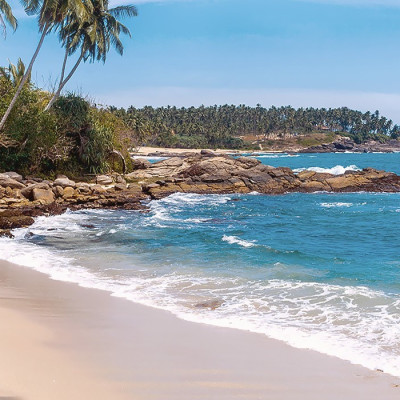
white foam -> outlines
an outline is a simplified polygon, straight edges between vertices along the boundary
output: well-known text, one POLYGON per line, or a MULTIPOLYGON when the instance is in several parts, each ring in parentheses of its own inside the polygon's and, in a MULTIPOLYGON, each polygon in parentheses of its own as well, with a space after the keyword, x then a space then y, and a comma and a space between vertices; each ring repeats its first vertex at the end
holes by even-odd
POLYGON ((335 202, 331 203, 320 203, 321 207, 328 208, 346 207, 348 208, 353 206, 353 203, 335 202))
MULTIPOLYGON (((28 242, 24 238, 28 232, 50 237, 63 233, 67 235, 95 235, 99 231, 82 227, 82 223, 96 223, 94 216, 107 220, 113 216, 112 211, 69 213, 59 216, 38 219, 31 228, 15 230, 16 240, 0 238, 0 258, 46 273, 53 279, 77 283, 81 286, 106 290, 114 296, 125 298, 135 302, 171 311, 179 317, 191 321, 258 332, 286 342, 295 347, 312 349, 359 364, 371 369, 381 369, 393 375, 400 376, 400 349, 398 345, 400 334, 400 297, 358 286, 342 286, 329 284, 283 280, 251 280, 223 275, 207 275, 202 271, 183 266, 171 273, 158 274, 159 265, 152 270, 149 266, 132 270, 131 276, 107 275, 107 265, 102 269, 91 270, 82 265, 71 256, 67 257, 63 251, 28 242), (192 307, 198 303, 211 298, 223 300, 223 306, 213 311, 192 307)), ((231 235, 224 235, 222 241, 249 249, 260 244, 231 235)), ((201 201, 198 197, 171 198, 179 208, 182 201, 201 201)), ((218 200, 206 197, 211 203, 218 200)), ((111 232, 103 227, 101 231, 111 232)), ((281 263, 279 268, 286 268, 281 263)))
POLYGON ((297 154, 277 154, 272 153, 270 154, 261 154, 257 156, 254 157, 259 158, 268 158, 272 159, 293 157, 294 158, 299 157, 299 155, 297 154))
POLYGON ((224 235, 221 240, 230 244, 237 244, 243 247, 244 247, 248 248, 253 247, 258 245, 254 242, 256 241, 248 241, 241 239, 236 236, 230 236, 224 235))
POLYGON ((305 170, 312 171, 319 173, 328 173, 334 175, 341 175, 345 173, 347 171, 360 171, 360 167, 359 169, 356 165, 352 165, 345 167, 344 167, 340 165, 336 165, 335 167, 329 168, 314 167, 300 168, 295 169, 292 171, 298 173, 305 170))

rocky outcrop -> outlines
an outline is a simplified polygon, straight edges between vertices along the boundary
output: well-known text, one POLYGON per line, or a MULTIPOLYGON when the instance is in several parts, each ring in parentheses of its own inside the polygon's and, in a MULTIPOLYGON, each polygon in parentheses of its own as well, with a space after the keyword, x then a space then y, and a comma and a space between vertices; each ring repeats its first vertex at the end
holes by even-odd
POLYGON ((342 192, 370 191, 377 192, 400 192, 400 177, 393 173, 367 168, 361 171, 348 171, 342 175, 334 175, 309 171, 303 171, 297 174, 288 168, 277 168, 263 164, 256 159, 246 157, 214 156, 210 153, 183 158, 172 158, 149 165, 142 169, 138 169, 124 177, 118 174, 97 176, 86 182, 77 182, 60 175, 55 181, 41 180, 37 178, 21 179, 15 175, 0 175, 0 232, 31 224, 34 216, 60 213, 68 208, 74 210, 85 208, 117 208, 141 210, 146 209, 143 200, 158 199, 177 192, 206 194, 243 193, 257 192, 267 194, 280 194, 294 192, 314 192, 319 191, 342 192))
POLYGON ((137 182, 142 185, 143 191, 156 199, 176 192, 197 193, 247 193, 255 191, 267 194, 280 194, 290 192, 313 192, 318 191, 351 192, 365 190, 379 192, 395 192, 400 191, 400 177, 395 174, 383 171, 378 171, 370 168, 362 171, 348 171, 344 174, 338 176, 329 174, 306 171, 297 174, 288 168, 276 168, 265 165, 253 158, 242 157, 235 159, 228 156, 206 157, 197 155, 185 159, 173 158, 156 163, 144 170, 138 170, 126 176, 128 180, 137 182))
POLYGON ((382 143, 375 141, 370 141, 360 144, 355 143, 354 141, 348 138, 343 138, 343 139, 335 141, 332 143, 315 146, 310 147, 299 151, 301 153, 320 153, 343 152, 358 152, 362 153, 377 152, 389 153, 394 152, 400 152, 400 140, 390 140, 384 143, 382 143))

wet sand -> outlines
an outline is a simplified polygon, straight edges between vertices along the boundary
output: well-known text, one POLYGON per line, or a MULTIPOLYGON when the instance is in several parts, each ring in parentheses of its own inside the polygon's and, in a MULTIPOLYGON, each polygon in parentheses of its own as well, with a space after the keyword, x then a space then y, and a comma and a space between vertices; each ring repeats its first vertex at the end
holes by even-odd
POLYGON ((0 261, 0 316, 1 320, 0 341, 0 400, 108 399, 155 400, 232 400, 237 399, 306 400, 400 399, 400 379, 312 351, 295 349, 281 342, 269 339, 262 335, 183 321, 167 312, 135 304, 123 299, 112 297, 106 292, 82 288, 72 284, 50 280, 47 276, 26 268, 0 261))

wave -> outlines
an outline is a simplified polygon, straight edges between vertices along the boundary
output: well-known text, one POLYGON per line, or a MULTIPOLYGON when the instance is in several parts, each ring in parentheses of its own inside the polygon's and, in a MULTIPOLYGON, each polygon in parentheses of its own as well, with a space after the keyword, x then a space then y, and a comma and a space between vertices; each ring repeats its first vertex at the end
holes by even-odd
POLYGON ((346 207, 348 207, 348 208, 353 206, 353 203, 335 202, 331 203, 320 203, 321 207, 328 208, 346 207))
MULTIPOLYGON (((150 213, 145 215, 133 212, 96 210, 72 212, 52 217, 39 217, 31 227, 13 231, 17 239, 0 238, 0 257, 48 274, 51 278, 107 291, 113 296, 173 312, 178 317, 195 322, 240 329, 261 333, 299 348, 309 348, 359 364, 371 369, 379 369, 400 377, 400 350, 398 343, 400 332, 400 296, 360 286, 343 286, 327 283, 306 281, 314 277, 298 274, 299 268, 294 264, 299 257, 285 257, 285 264, 262 260, 258 252, 278 252, 262 244, 263 240, 256 241, 241 239, 247 234, 229 228, 221 232, 215 223, 209 225, 221 253, 236 249, 257 260, 255 265, 250 263, 237 273, 218 265, 210 269, 187 265, 193 255, 178 261, 175 247, 167 248, 176 237, 168 237, 169 231, 161 231, 162 239, 166 237, 170 240, 160 253, 163 258, 147 258, 133 246, 133 240, 152 241, 157 247, 160 243, 155 239, 157 223, 173 229, 187 229, 207 221, 200 212, 188 215, 188 210, 207 209, 206 216, 226 218, 242 203, 230 203, 231 196, 213 195, 175 194, 163 200, 149 203, 150 213), (215 310, 201 309, 195 305, 216 299, 223 305, 215 310), (114 245, 117 239, 126 244, 125 250, 114 245), (77 240, 86 247, 80 253, 76 246, 77 240), (275 268, 280 270, 276 274, 266 275, 275 268), (265 275, 261 276, 260 267, 265 268, 265 275), (266 279, 270 275, 277 279, 266 279), (95 236, 100 232, 104 233, 99 237, 95 236)), ((350 198, 345 197, 336 202, 318 203, 323 207, 348 207, 360 205, 362 201, 346 202, 350 198)), ((187 240, 185 231, 179 240, 187 240)))
POLYGON ((361 169, 355 165, 351 165, 346 167, 339 165, 334 166, 336 167, 328 168, 315 167, 299 168, 295 169, 292 171, 298 173, 306 170, 311 171, 313 171, 319 173, 328 173, 334 175, 341 175, 345 173, 347 171, 360 171, 361 169))
MULTIPOLYGON (((249 280, 237 277, 207 276, 197 271, 175 272, 158 276, 150 271, 137 271, 134 276, 106 276, 98 271, 94 272, 78 264, 74 258, 64 256, 41 246, 19 240, 0 239, 0 253, 2 258, 47 274, 53 279, 75 283, 83 287, 96 288, 110 292, 112 296, 124 298, 134 302, 170 311, 180 318, 194 322, 239 329, 264 334, 271 338, 278 339, 298 348, 311 349, 362 365, 373 370, 380 369, 389 374, 400 376, 398 339, 400 319, 400 297, 359 286, 342 286, 319 283, 282 280, 249 280), (196 307, 195 305, 215 298, 223 305, 215 311, 196 307)), ((256 244, 227 235, 226 241, 248 247, 256 244)))
POLYGON ((261 154, 254 157, 259 158, 269 158, 273 159, 280 158, 295 158, 301 156, 297 154, 261 154))
POLYGON ((230 244, 237 244, 243 247, 244 247, 248 248, 257 246, 258 245, 254 242, 256 241, 248 241, 241 239, 236 236, 230 236, 224 235, 221 240, 230 244))

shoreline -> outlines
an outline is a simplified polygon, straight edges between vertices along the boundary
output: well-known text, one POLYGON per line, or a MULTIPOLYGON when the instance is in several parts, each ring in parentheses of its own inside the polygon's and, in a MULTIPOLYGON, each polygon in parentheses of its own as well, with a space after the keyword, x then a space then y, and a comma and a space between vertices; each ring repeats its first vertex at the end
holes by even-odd
POLYGON ((290 399, 353 399, 398 398, 400 391, 397 378, 310 350, 295 349, 284 343, 256 333, 184 321, 167 312, 134 303, 127 300, 110 296, 108 292, 80 287, 75 284, 52 280, 44 274, 0 260, 0 292, 2 299, 0 314, 8 323, 0 333, 2 358, 0 372, 4 378, 0 385, 0 396, 21 396, 25 399, 79 398, 84 393, 91 393, 87 398, 140 399, 231 399, 235 398, 290 399), (55 384, 49 385, 45 380, 55 376, 55 384))

